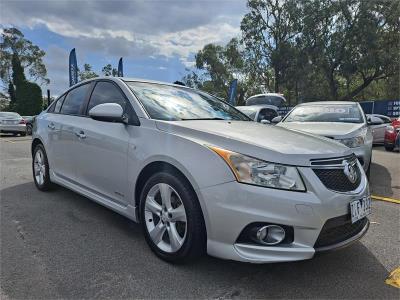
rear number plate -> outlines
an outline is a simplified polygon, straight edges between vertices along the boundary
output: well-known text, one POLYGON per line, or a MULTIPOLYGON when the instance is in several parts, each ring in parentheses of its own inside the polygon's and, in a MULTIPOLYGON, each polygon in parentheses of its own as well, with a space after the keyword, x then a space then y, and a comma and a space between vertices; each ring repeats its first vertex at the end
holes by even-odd
POLYGON ((354 223, 359 220, 365 217, 371 213, 371 196, 367 196, 361 199, 357 200, 356 200, 350 203, 351 217, 352 223, 354 223))

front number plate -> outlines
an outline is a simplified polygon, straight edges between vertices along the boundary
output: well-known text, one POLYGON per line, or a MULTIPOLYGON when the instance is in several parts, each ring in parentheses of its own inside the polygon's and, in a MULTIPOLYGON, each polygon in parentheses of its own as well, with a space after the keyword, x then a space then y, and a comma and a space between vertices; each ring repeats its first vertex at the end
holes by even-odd
POLYGON ((356 200, 350 203, 350 206, 352 223, 354 223, 359 220, 365 217, 371 213, 371 198, 372 197, 368 196, 361 199, 357 200, 356 200))

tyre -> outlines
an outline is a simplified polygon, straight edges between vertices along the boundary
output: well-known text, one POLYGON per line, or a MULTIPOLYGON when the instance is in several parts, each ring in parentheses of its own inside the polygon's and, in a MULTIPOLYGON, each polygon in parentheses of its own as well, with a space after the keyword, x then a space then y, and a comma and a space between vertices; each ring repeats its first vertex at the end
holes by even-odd
POLYGON ((52 184, 50 180, 49 171, 49 166, 47 157, 46 152, 42 144, 38 144, 35 148, 33 153, 32 168, 34 182, 37 188, 42 191, 47 191, 52 188, 52 184))
POLYGON ((394 150, 394 145, 390 145, 386 144, 384 146, 386 151, 389 151, 390 152, 394 150))
POLYGON ((20 135, 24 137, 25 135, 26 137, 26 133, 21 133, 20 135))
POLYGON ((32 125, 28 124, 27 126, 26 124, 26 130, 28 135, 32 135, 32 125))
POLYGON ((190 261, 204 254, 206 249, 206 233, 204 221, 201 209, 196 195, 186 178, 176 174, 167 172, 161 172, 155 174, 148 179, 142 190, 140 200, 140 210, 141 222, 146 241, 154 253, 159 257, 166 261, 176 263, 182 263, 190 261))
POLYGON ((369 181, 370 177, 371 166, 371 162, 370 162, 368 167, 366 171, 366 175, 369 181))

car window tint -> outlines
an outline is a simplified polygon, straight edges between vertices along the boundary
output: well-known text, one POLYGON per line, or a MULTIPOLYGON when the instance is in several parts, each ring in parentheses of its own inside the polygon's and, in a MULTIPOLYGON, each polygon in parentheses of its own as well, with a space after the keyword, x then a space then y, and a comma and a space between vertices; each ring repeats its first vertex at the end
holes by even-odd
POLYGON ((98 82, 95 87, 92 94, 88 105, 87 112, 92 108, 97 105, 105 103, 115 103, 120 104, 123 109, 125 113, 127 101, 122 93, 113 83, 109 82, 98 82))
POLYGON ((89 84, 84 84, 68 92, 60 111, 63 114, 75 115, 79 115, 80 109, 82 104, 84 100, 89 87, 89 84))

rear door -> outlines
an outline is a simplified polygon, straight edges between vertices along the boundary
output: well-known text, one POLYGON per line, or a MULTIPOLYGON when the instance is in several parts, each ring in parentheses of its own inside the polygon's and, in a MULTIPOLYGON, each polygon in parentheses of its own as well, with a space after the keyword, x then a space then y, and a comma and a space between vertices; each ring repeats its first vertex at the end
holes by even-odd
POLYGON ((133 108, 117 84, 110 81, 103 80, 97 82, 94 88, 86 108, 87 117, 81 119, 75 124, 84 135, 84 138, 80 138, 77 144, 79 154, 76 158, 77 168, 77 173, 80 182, 86 188, 102 197, 121 205, 126 205, 128 200, 128 181, 127 177, 128 163, 128 153, 130 137, 130 131, 136 129, 128 127, 135 127, 120 123, 97 121, 87 116, 90 109, 99 104, 106 103, 116 103, 121 105, 124 111, 129 116, 133 112, 133 108))
POLYGON ((79 138, 79 131, 75 125, 83 118, 84 118, 82 109, 86 99, 88 96, 90 91, 91 83, 85 83, 69 91, 61 103, 56 105, 52 120, 49 120, 49 132, 53 132, 53 137, 51 141, 52 147, 52 155, 54 162, 54 168, 52 167, 54 174, 64 180, 66 180, 76 184, 78 181, 76 175, 76 170, 77 158, 80 154, 77 148, 77 142, 79 138))

